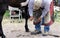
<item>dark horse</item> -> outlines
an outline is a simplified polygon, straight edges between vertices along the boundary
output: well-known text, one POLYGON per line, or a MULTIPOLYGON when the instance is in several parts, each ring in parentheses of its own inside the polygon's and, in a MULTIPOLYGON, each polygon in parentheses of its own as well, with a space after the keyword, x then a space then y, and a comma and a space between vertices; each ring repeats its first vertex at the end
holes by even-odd
POLYGON ((0 36, 2 36, 2 38, 5 38, 5 36, 2 29, 2 24, 1 24, 3 17, 4 14, 8 7, 8 5, 12 6, 13 7, 17 7, 22 10, 25 10, 25 13, 23 13, 25 16, 25 31, 28 32, 29 32, 28 25, 27 26, 29 14, 28 13, 28 9, 27 11, 28 7, 27 8, 28 5, 22 7, 20 3, 27 1, 25 0, 0 0, 0 36))
POLYGON ((28 23, 29 14, 28 11, 28 5, 24 6, 21 6, 20 2, 21 3, 28 1, 26 0, 10 0, 9 3, 10 1, 9 5, 13 7, 17 7, 17 8, 21 9, 22 13, 22 15, 25 19, 25 31, 28 32, 29 32, 28 26, 27 22, 28 23), (23 12, 24 9, 25 12, 23 12))

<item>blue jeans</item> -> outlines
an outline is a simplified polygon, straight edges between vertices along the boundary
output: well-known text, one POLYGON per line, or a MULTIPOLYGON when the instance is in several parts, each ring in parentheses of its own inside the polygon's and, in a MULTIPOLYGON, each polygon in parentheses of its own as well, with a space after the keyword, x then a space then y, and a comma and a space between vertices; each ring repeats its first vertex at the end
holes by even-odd
MULTIPOLYGON (((35 29, 38 31, 41 31, 41 26, 43 22, 44 24, 44 18, 42 18, 42 22, 39 23, 35 25, 35 29)), ((44 32, 48 32, 50 28, 50 25, 45 25, 44 28, 44 32)))
POLYGON ((46 25, 45 27, 44 25, 44 32, 49 32, 50 28, 50 25, 46 25))
POLYGON ((41 23, 39 23, 35 25, 35 29, 38 31, 41 31, 41 23))

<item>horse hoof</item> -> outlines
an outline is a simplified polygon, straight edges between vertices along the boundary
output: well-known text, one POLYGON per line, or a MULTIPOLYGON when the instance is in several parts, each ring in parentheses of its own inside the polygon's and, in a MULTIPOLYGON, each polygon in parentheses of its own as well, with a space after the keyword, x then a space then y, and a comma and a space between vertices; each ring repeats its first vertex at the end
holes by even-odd
POLYGON ((26 30, 26 32, 31 32, 28 30, 26 30))
POLYGON ((2 38, 6 38, 5 35, 2 35, 2 38))

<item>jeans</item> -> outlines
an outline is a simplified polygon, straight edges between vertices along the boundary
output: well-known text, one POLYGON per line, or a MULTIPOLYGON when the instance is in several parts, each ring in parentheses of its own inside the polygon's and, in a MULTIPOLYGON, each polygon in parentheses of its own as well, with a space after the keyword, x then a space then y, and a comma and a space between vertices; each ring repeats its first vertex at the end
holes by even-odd
MULTIPOLYGON (((35 25, 35 29, 38 31, 41 31, 41 26, 43 22, 44 24, 44 18, 41 19, 43 20, 39 23, 35 25)), ((50 28, 50 25, 45 25, 44 28, 44 32, 48 32, 50 28)))
POLYGON ((44 32, 49 32, 50 28, 50 27, 51 26, 47 25, 45 26, 44 27, 44 32))
POLYGON ((39 23, 35 25, 35 29, 38 31, 41 31, 41 23, 39 23))

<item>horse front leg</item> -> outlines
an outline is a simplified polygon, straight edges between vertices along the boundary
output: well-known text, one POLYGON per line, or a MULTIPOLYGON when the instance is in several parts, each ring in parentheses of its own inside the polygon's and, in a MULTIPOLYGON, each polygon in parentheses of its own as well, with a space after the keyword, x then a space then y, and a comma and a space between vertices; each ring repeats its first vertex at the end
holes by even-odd
POLYGON ((0 11, 0 34, 1 38, 5 38, 5 36, 3 32, 2 23, 3 17, 4 15, 6 10, 2 7, 0 7, 1 8, 0 11), (2 8, 3 8, 3 9, 2 10, 2 8))
POLYGON ((28 32, 29 32, 28 23, 28 18, 25 18, 25 31, 28 32))

